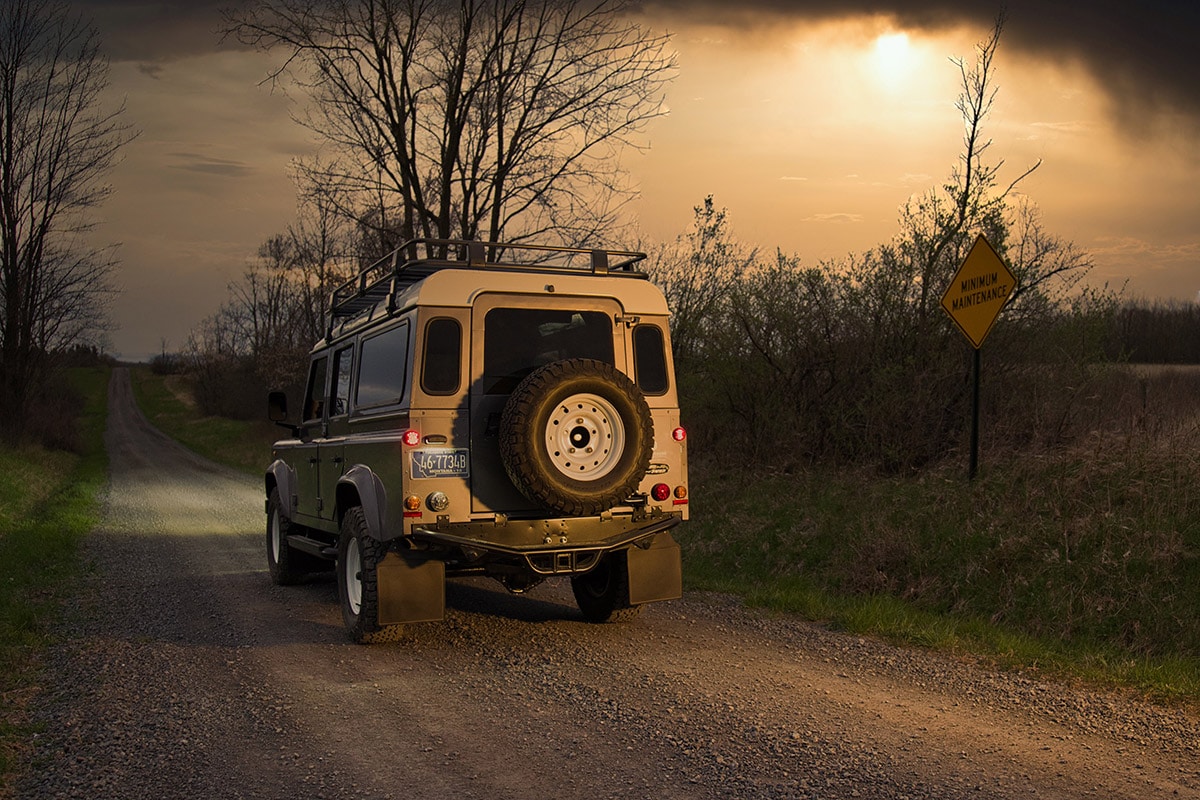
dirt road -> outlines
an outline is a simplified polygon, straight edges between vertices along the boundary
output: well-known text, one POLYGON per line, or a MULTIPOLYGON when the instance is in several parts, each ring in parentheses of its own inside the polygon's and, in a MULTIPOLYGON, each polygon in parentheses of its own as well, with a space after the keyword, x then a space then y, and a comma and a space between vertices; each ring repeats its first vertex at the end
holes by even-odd
POLYGON ((94 566, 69 617, 66 643, 53 653, 48 693, 37 713, 46 726, 35 747, 34 771, 17 788, 20 797, 153 798, 852 798, 1105 798, 1200 797, 1200 721, 1187 713, 972 667, 934 654, 898 649, 794 620, 751 613, 724 596, 694 596, 649 608, 631 625, 584 624, 562 585, 544 585, 525 597, 512 597, 488 582, 452 581, 445 622, 416 626, 402 644, 365 647, 346 642, 331 579, 285 589, 270 585, 263 556, 264 501, 259 483, 200 460, 150 428, 132 403, 127 373, 116 371, 110 393, 111 488, 104 525, 88 541, 94 566))

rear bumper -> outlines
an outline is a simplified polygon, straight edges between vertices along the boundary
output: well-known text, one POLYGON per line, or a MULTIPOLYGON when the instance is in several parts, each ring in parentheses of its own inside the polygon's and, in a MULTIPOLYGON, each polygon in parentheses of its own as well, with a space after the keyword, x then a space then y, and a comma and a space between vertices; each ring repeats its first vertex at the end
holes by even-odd
POLYGON ((606 553, 634 546, 649 547, 657 535, 670 530, 683 521, 680 514, 657 514, 636 519, 609 517, 579 518, 566 520, 490 521, 414 527, 410 535, 412 540, 422 545, 460 550, 469 561, 480 561, 497 558, 523 560, 530 570, 540 575, 576 574, 590 571, 606 553))

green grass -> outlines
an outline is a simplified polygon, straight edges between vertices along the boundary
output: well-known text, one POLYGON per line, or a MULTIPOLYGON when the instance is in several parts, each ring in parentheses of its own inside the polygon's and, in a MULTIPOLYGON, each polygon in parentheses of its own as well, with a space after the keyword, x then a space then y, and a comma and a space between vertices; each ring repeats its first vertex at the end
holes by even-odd
POLYGON ((1200 455, 1148 447, 1017 459, 995 467, 974 483, 966 483, 960 466, 901 478, 856 471, 823 471, 785 475, 747 476, 696 469, 692 475, 693 520, 679 536, 684 550, 684 574, 690 588, 734 592, 756 605, 796 613, 837 627, 907 643, 981 655, 999 664, 1136 688, 1162 698, 1200 699, 1200 545, 1200 455))
POLYGON ((107 459, 103 445, 109 370, 105 368, 71 369, 68 379, 85 400, 78 428, 83 452, 77 455, 28 446, 14 448, 0 447, 0 694, 3 698, 0 717, 0 795, 4 794, 22 745, 31 730, 22 712, 37 689, 41 653, 52 639, 62 600, 68 596, 82 569, 78 548, 85 535, 98 524, 101 509, 99 497, 107 481, 107 459))
POLYGON ((135 397, 141 409, 150 422, 162 431, 204 457, 246 473, 261 476, 271 460, 271 444, 284 435, 283 429, 265 421, 266 403, 264 396, 264 421, 247 421, 200 415, 185 399, 188 395, 186 386, 179 377, 154 375, 148 367, 131 367, 131 376, 135 397))

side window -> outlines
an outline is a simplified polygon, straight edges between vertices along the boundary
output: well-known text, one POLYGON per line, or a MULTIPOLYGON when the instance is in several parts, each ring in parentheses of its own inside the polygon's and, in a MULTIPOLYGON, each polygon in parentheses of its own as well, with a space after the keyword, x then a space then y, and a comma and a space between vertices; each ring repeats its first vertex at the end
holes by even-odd
POLYGON ((351 379, 352 358, 353 350, 351 345, 338 350, 334 357, 332 406, 330 410, 330 416, 338 416, 348 413, 351 379))
POLYGON ((323 356, 313 361, 310 371, 303 416, 305 421, 320 420, 324 415, 325 393, 328 358, 323 356))
POLYGON ((406 372, 408 368, 408 349, 409 325, 405 323, 376 335, 363 339, 360 354, 360 361, 355 401, 356 408, 368 408, 399 403, 404 395, 406 387, 406 372))
POLYGON ((640 325, 635 328, 633 339, 636 383, 645 395, 662 395, 668 390, 668 374, 662 329, 654 325, 640 325))
POLYGON ((430 321, 425 330, 421 385, 425 392, 432 395, 449 395, 459 391, 462 332, 458 320, 447 318, 438 318, 430 321))

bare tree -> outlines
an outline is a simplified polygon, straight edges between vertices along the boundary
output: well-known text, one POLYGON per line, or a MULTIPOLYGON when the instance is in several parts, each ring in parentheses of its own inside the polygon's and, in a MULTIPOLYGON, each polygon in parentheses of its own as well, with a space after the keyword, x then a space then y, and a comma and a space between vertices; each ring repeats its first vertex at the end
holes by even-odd
MULTIPOLYGON (((295 333, 308 345, 323 335, 328 302, 333 290, 354 275, 362 246, 354 241, 354 234, 345 217, 336 214, 336 203, 325 193, 311 193, 301 199, 301 206, 296 221, 288 227, 286 236, 293 251, 292 269, 299 330, 295 333)), ((370 262, 376 261, 376 253, 371 253, 364 259, 370 262)))
POLYGON ((706 344, 713 342, 712 327, 717 326, 744 275, 754 264, 758 256, 757 248, 748 248, 736 241, 729 227, 726 208, 716 208, 712 195, 707 195, 701 205, 693 207, 694 216, 691 228, 672 243, 658 247, 651 254, 649 269, 652 278, 663 290, 672 309, 671 334, 675 358, 681 362, 702 361, 706 344))
POLYGON ((192 377, 195 396, 206 412, 242 417, 259 412, 265 388, 294 388, 303 381, 306 370, 305 352, 325 333, 325 313, 331 291, 350 277, 358 260, 358 244, 352 225, 334 213, 325 195, 303 196, 297 219, 283 232, 267 238, 238 281, 228 284, 228 301, 192 331, 187 344, 187 368, 192 377))
POLYGON ((289 75, 315 100, 301 120, 337 152, 332 160, 308 165, 307 178, 343 203, 342 212, 362 221, 370 210, 375 226, 400 235, 518 241, 549 236, 572 244, 608 233, 630 193, 619 167, 619 150, 633 144, 648 121, 664 113, 661 94, 675 67, 667 36, 650 34, 630 18, 631 0, 321 0, 260 0, 248 9, 228 12, 228 31, 245 44, 284 51, 286 58, 272 79, 289 75))
POLYGON ((93 224, 88 214, 111 190, 101 181, 131 133, 119 120, 123 109, 102 110, 100 97, 107 84, 107 60, 101 55, 97 31, 60 1, 10 0, 0 5, 0 408, 0 436, 11 441, 21 436, 32 395, 47 375, 49 353, 81 342, 102 327, 112 289, 109 279, 114 262, 111 249, 91 247, 84 239, 93 224))
POLYGON ((973 63, 957 57, 951 60, 960 73, 960 92, 955 104, 963 124, 962 149, 949 180, 943 186, 926 192, 906 203, 900 213, 900 236, 871 255, 883 263, 896 287, 888 299, 899 299, 900 294, 916 316, 921 334, 926 335, 943 320, 938 299, 977 233, 984 233, 995 247, 1003 250, 1008 224, 1005 218, 1008 199, 1018 184, 1041 165, 1035 162, 1006 186, 1001 186, 999 177, 1005 161, 989 162, 986 157, 992 143, 983 132, 997 92, 995 60, 1006 18, 1003 13, 997 17, 989 37, 977 44, 973 63))

